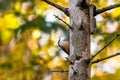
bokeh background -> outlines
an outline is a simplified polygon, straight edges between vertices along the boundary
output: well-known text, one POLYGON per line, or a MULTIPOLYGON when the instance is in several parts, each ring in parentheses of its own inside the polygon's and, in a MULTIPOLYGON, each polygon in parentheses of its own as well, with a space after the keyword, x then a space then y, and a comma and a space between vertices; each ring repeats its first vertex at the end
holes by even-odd
MULTIPOLYGON (((68 65, 70 64, 66 61, 66 57, 68 57, 68 55, 63 52, 57 45, 59 37, 63 40, 69 40, 69 30, 67 26, 61 22, 56 19, 53 15, 55 14, 59 16, 61 18, 68 23, 69 23, 69 18, 65 16, 62 12, 49 5, 48 5, 40 0, 0 0, 0 80, 67 80, 68 74, 67 72, 51 72, 51 70, 68 70, 68 65)), ((120 29, 120 8, 116 8, 103 13, 97 16, 96 15, 97 25, 97 30, 95 34, 91 36, 91 55, 95 54, 99 49, 100 49, 116 35, 115 32, 119 33, 120 29)), ((119 56, 112 58, 99 63, 93 65, 91 69, 91 76, 92 80, 120 80, 120 56, 119 56)), ((120 51, 120 38, 117 38, 114 42, 101 52, 102 53, 95 58, 100 58, 105 57, 116 53, 120 51)), ((95 4, 98 8, 106 7, 106 6, 120 2, 119 0, 91 0, 91 3, 95 4)), ((62 6, 69 7, 69 0, 50 0, 62 6)))

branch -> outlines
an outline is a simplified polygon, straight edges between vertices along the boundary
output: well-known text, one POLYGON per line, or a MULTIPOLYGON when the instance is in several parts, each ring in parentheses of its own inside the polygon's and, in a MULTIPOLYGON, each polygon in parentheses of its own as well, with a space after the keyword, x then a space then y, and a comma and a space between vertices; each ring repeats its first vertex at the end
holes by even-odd
POLYGON ((95 57, 103 50, 109 45, 117 38, 120 36, 120 34, 118 34, 109 42, 101 49, 94 55, 92 56, 91 60, 95 57))
POLYGON ((115 53, 117 54, 114 54, 110 56, 104 58, 98 59, 94 61, 91 62, 91 64, 97 63, 110 58, 120 55, 120 53, 115 53))
POLYGON ((70 72, 67 70, 50 70, 50 72, 70 72))
POLYGON ((65 24, 71 29, 73 28, 67 23, 56 15, 54 15, 57 19, 61 21, 65 24))
POLYGON ((94 15, 97 15, 104 12, 115 8, 120 7, 120 3, 119 3, 105 7, 101 9, 96 10, 96 14, 94 15))
POLYGON ((65 8, 59 5, 54 3, 49 0, 41 0, 52 6, 62 11, 68 16, 69 16, 68 8, 65 8))

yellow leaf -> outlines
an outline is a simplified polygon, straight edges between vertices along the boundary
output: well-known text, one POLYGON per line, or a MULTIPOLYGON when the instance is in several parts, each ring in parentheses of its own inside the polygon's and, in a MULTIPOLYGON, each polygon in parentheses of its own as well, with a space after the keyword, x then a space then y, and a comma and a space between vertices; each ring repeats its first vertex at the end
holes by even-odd
POLYGON ((120 8, 116 8, 112 14, 111 14, 113 18, 119 17, 120 15, 120 8))
POLYGON ((3 18, 0 18, 0 31, 4 30, 6 25, 6 23, 3 18))
POLYGON ((15 9, 16 11, 20 11, 21 9, 21 2, 17 1, 15 4, 15 9))
POLYGON ((17 18, 18 20, 17 16, 16 16, 13 14, 5 14, 5 16, 2 16, 4 17, 0 19, 0 29, 5 29, 9 28, 10 29, 14 29, 18 28, 20 24, 19 25, 17 18))

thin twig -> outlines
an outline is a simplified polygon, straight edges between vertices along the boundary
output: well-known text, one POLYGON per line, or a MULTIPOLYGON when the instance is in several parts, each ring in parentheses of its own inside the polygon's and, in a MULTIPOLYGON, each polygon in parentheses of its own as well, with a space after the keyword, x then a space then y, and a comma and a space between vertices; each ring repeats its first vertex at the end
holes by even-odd
POLYGON ((67 23, 56 15, 54 15, 57 19, 61 21, 65 24, 71 29, 73 28, 67 23))
POLYGON ((101 49, 94 55, 92 56, 91 60, 95 57, 103 50, 109 45, 116 39, 120 36, 120 34, 118 34, 109 42, 101 49))
POLYGON ((78 73, 73 69, 75 68, 71 67, 74 73, 73 74, 73 75, 78 73))
POLYGON ((50 72, 70 72, 67 70, 50 70, 50 72))
POLYGON ((69 58, 67 57, 65 57, 67 62, 70 62, 69 58))
POLYGON ((116 54, 111 55, 107 57, 99 59, 96 60, 91 62, 91 64, 97 63, 110 58, 120 55, 120 53, 116 53, 116 54))
POLYGON ((68 8, 66 8, 54 3, 49 0, 41 0, 52 6, 62 11, 68 16, 69 16, 68 8))
POLYGON ((120 3, 119 3, 105 7, 101 9, 96 10, 96 14, 94 15, 97 15, 104 12, 115 8, 120 7, 120 3))

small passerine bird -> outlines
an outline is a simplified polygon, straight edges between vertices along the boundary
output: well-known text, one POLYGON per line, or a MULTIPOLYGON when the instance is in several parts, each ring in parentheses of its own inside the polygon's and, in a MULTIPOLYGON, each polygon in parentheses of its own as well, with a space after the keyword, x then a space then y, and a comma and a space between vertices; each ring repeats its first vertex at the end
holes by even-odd
POLYGON ((64 41, 64 39, 62 42, 60 38, 59 37, 58 45, 68 56, 69 54, 69 42, 68 41, 64 41))

